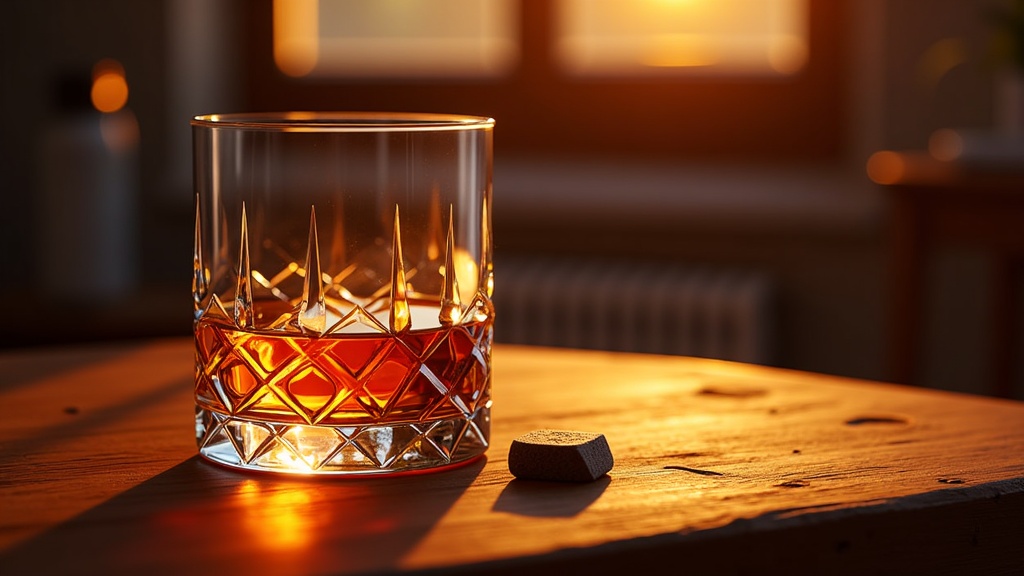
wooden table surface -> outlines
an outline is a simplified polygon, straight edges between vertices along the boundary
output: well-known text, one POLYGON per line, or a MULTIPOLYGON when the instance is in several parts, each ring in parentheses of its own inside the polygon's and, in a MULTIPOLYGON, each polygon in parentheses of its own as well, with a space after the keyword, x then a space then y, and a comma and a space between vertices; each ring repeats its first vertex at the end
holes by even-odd
POLYGON ((689 573, 1024 574, 1024 404, 703 359, 496 346, 494 359, 492 446, 486 458, 450 471, 392 478, 315 480, 240 473, 198 459, 192 429, 192 344, 187 339, 0 353, 0 574, 339 574, 385 572, 490 573, 689 573), (589 485, 514 481, 507 467, 508 446, 515 437, 540 427, 604 432, 617 460, 610 475, 589 485))

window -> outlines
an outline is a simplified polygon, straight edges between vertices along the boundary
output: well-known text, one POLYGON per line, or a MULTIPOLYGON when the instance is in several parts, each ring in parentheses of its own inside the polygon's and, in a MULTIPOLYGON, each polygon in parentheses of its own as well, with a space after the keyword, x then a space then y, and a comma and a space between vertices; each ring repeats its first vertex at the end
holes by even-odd
POLYGON ((245 106, 254 110, 380 110, 474 114, 496 118, 495 149, 502 156, 642 158, 656 160, 799 161, 837 159, 843 154, 846 117, 843 95, 848 62, 845 53, 848 0, 452 0, 253 0, 244 3, 249 14, 245 106), (275 35, 275 7, 298 2, 311 6, 316 18, 295 25, 317 33, 291 34, 292 42, 315 42, 315 47, 285 48, 283 37, 275 35), (281 49, 305 56, 304 68, 278 67, 281 49))
POLYGON ((274 0, 274 58, 279 69, 288 75, 342 78, 399 78, 469 76, 499 76, 507 73, 515 64, 518 54, 518 27, 514 0, 274 0))
POLYGON ((559 0, 557 55, 561 65, 569 73, 586 76, 601 75, 632 76, 695 74, 713 74, 727 76, 765 75, 787 75, 800 71, 807 59, 807 0, 633 0, 628 2, 603 0, 559 0))

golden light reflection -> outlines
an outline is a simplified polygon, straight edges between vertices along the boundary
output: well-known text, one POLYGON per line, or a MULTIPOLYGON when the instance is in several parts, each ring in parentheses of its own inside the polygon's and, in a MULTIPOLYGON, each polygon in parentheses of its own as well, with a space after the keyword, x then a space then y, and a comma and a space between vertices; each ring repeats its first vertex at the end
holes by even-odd
POLYGON ((273 52, 275 62, 280 70, 289 76, 300 77, 308 75, 316 66, 319 55, 319 27, 318 0, 273 0, 273 52))
POLYGON ((779 35, 772 39, 768 47, 767 56, 769 65, 777 72, 781 74, 793 74, 799 71, 809 58, 807 42, 805 38, 794 35, 779 35))
POLYGON ((955 158, 951 155, 958 154, 957 140, 948 144, 949 149, 928 152, 911 152, 879 151, 869 157, 866 168, 867 175, 874 183, 882 185, 895 185, 915 182, 929 182, 944 181, 958 172, 955 164, 948 161, 955 158))
POLYGON ((129 92, 123 66, 117 60, 103 59, 96 64, 93 69, 93 78, 90 96, 93 106, 99 111, 105 113, 115 112, 124 107, 128 100, 129 92))
POLYGON ((445 240, 445 235, 442 224, 441 213, 440 187, 435 183, 431 189, 431 197, 429 207, 427 241, 427 258, 431 261, 437 261, 441 256, 442 246, 445 240))
POLYGON ((241 524, 248 536, 258 542, 263 549, 279 552, 298 551, 308 547, 315 538, 318 529, 331 521, 324 514, 324 510, 315 506, 309 490, 301 486, 264 488, 257 480, 242 481, 234 495, 234 502, 240 509, 241 524))
MULTIPOLYGON (((454 271, 459 293, 460 301, 467 304, 472 302, 480 285, 480 270, 478 262, 471 252, 461 247, 455 247, 452 258, 454 271)), ((438 267, 438 273, 443 279, 446 274, 445 264, 441 263, 438 267)), ((493 278, 487 279, 493 283, 493 278)))
POLYGON ((638 0, 618 3, 595 0, 560 0, 557 46, 559 60, 568 72, 584 75, 618 74, 671 73, 699 70, 709 73, 736 74, 794 74, 804 67, 808 58, 808 8, 806 0, 638 0))
POLYGON ((508 72, 519 58, 517 2, 509 0, 273 0, 273 42, 275 63, 282 72, 290 76, 369 77, 497 76, 508 72))
POLYGON ((646 66, 661 67, 691 67, 708 66, 718 63, 721 57, 708 37, 695 34, 667 34, 653 37, 650 43, 650 49, 641 56, 640 62, 646 66))
POLYGON ((875 183, 884 185, 893 184, 901 180, 906 172, 906 166, 903 158, 900 154, 890 151, 881 151, 872 154, 867 163, 867 172, 870 179, 875 183))

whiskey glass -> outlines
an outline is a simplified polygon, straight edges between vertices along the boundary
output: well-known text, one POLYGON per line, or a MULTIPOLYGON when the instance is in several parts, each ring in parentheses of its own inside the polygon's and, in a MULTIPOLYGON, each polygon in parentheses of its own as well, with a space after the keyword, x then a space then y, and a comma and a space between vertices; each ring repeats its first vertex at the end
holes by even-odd
POLYGON ((195 423, 199 454, 216 463, 241 469, 319 475, 392 474, 460 465, 484 454, 489 444, 493 278, 490 228, 493 119, 434 114, 288 112, 267 114, 215 114, 193 118, 195 217, 193 284, 195 357, 195 423))

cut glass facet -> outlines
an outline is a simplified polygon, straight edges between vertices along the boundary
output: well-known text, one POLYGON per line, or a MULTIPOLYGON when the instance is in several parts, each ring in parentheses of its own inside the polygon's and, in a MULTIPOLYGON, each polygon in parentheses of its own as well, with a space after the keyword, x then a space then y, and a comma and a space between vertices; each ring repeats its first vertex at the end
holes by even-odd
POLYGON ((468 307, 463 305, 458 276, 460 271, 451 212, 444 244, 444 260, 437 269, 439 294, 432 296, 416 290, 417 277, 426 278, 426 271, 409 269, 404 259, 399 213, 396 205, 390 255, 390 280, 368 297, 358 298, 345 289, 345 278, 356 273, 351 265, 336 274, 322 268, 315 207, 310 209, 305 258, 300 263, 268 240, 260 243, 282 261, 279 269, 253 269, 249 221, 244 204, 241 209, 234 282, 212 288, 203 249, 199 206, 196 211, 194 275, 196 374, 196 432, 200 453, 210 460, 233 467, 296 473, 339 474, 394 473, 456 464, 482 454, 488 446, 490 409, 490 350, 493 314, 489 296, 491 266, 474 266, 476 291, 468 307))

